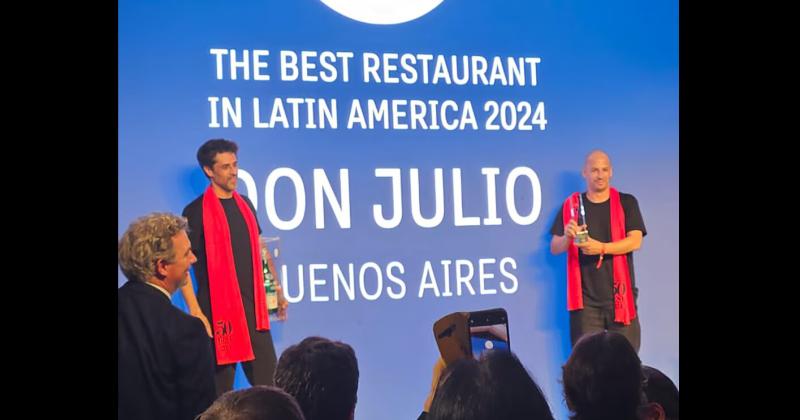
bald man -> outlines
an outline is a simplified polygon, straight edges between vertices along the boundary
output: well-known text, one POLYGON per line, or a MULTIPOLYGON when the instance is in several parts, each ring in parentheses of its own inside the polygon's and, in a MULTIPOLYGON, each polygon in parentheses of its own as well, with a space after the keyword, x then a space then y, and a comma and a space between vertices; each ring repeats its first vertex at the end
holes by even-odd
POLYGON ((551 252, 555 255, 567 252, 567 304, 570 315, 570 334, 573 347, 584 334, 606 330, 624 334, 638 353, 640 346, 640 327, 636 304, 638 290, 635 285, 633 257, 633 251, 639 249, 647 232, 636 198, 632 194, 621 193, 609 185, 613 172, 610 158, 604 151, 596 150, 587 155, 581 174, 586 181, 587 190, 583 193, 573 193, 565 200, 551 228, 551 252), (587 231, 588 235, 578 234, 587 231))

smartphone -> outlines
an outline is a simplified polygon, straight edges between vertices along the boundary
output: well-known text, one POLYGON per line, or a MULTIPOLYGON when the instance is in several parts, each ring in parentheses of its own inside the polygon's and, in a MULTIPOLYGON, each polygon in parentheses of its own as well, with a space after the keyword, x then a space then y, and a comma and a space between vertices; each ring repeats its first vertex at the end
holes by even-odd
POLYGON ((480 311, 470 312, 468 320, 469 334, 472 355, 477 359, 486 351, 496 349, 510 351, 510 338, 507 313, 504 309, 499 308, 480 311))
POLYGON ((433 330, 434 336, 441 355, 446 364, 450 364, 461 358, 479 358, 482 353, 490 349, 497 349, 510 350, 510 338, 506 311, 500 308, 471 312, 457 312, 446 315, 434 323, 433 330))

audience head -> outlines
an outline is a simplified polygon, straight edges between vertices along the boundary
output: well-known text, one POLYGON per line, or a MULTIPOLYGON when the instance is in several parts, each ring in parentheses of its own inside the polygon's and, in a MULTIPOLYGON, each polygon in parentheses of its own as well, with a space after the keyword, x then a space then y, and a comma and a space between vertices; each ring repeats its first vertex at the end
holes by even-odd
POLYGON ((562 378, 566 403, 572 414, 570 418, 574 420, 599 420, 604 419, 633 420, 637 418, 637 411, 643 401, 643 385, 644 379, 640 360, 635 350, 623 335, 613 332, 604 331, 585 335, 576 344, 567 362, 563 367, 562 378))
POLYGON ((462 359, 448 366, 441 377, 426 420, 480 420, 485 419, 508 420, 522 419, 529 420, 553 420, 550 408, 541 390, 515 355, 509 351, 495 350, 484 353, 480 360, 470 359, 462 359))
POLYGON ((302 411, 294 398, 284 391, 276 387, 268 386, 255 386, 250 388, 227 392, 219 397, 205 412, 197 417, 201 420, 305 420, 302 411))
POLYGON ((348 344, 319 337, 308 337, 297 344, 289 347, 281 355, 276 368, 275 377, 275 384, 294 396, 301 408, 307 420, 348 420, 353 418, 357 397, 359 373, 357 361, 354 350, 348 344))

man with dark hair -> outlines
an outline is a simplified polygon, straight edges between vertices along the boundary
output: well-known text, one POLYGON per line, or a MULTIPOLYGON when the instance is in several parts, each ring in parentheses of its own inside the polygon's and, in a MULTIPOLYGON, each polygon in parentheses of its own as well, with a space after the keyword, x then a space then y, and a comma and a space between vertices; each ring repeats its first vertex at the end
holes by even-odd
POLYGON ((649 402, 658 404, 663 415, 660 412, 658 417, 662 417, 668 420, 679 420, 679 390, 671 379, 658 369, 648 366, 642 366, 643 372, 646 379, 646 383, 644 389, 645 394, 649 402))
POLYGON ((586 158, 582 172, 588 190, 584 193, 574 193, 566 199, 551 228, 551 252, 555 255, 567 252, 567 305, 570 317, 570 333, 573 347, 584 334, 605 330, 619 332, 626 337, 638 353, 640 346, 640 326, 636 305, 638 290, 635 285, 633 252, 640 248, 643 238, 647 234, 637 200, 633 195, 619 192, 610 185, 613 171, 610 159, 604 151, 594 150, 586 158))
POLYGON ((506 350, 490 350, 482 355, 479 361, 471 358, 460 359, 445 369, 437 385, 428 413, 421 415, 419 419, 432 420, 481 420, 485 419, 504 420, 553 420, 552 413, 542 391, 515 355, 506 350))
POLYGON ((170 297, 185 280, 191 265, 196 261, 186 232, 187 224, 185 219, 171 214, 156 213, 134 220, 118 243, 119 264, 128 281, 118 291, 118 420, 190 420, 204 410, 215 400, 212 350, 201 322, 173 306, 170 297))
MULTIPOLYGON (((238 146, 234 142, 222 139, 212 139, 203 144, 197 152, 197 161, 210 181, 208 189, 184 209, 183 214, 188 220, 192 245, 198 260, 194 272, 197 283, 197 295, 190 277, 181 289, 190 313, 205 323, 208 335, 213 337, 216 360, 215 384, 218 396, 233 388, 236 363, 240 362, 251 385, 272 385, 276 359, 271 333, 263 278, 260 235, 261 229, 256 218, 254 206, 246 196, 239 195, 236 190, 238 178, 238 146), (209 324, 209 315, 213 323, 209 324)), ((279 319, 285 319, 287 303, 282 294, 280 286, 276 285, 279 303, 279 319)), ((269 252, 265 252, 272 272, 276 274, 269 252)))
POLYGON ((570 420, 639 420, 638 411, 644 402, 643 393, 644 378, 640 360, 635 350, 623 335, 613 332, 599 332, 585 335, 578 341, 562 371, 562 379, 565 400, 572 413, 570 420))
POLYGON ((228 392, 219 397, 199 418, 199 420, 305 420, 301 410, 295 399, 290 395, 279 388, 270 386, 255 386, 247 389, 228 392))
POLYGON ((281 355, 275 374, 275 384, 296 398, 303 411, 306 420, 353 420, 357 397, 359 373, 357 361, 354 351, 348 344, 319 337, 307 337, 298 344, 289 347, 281 355))

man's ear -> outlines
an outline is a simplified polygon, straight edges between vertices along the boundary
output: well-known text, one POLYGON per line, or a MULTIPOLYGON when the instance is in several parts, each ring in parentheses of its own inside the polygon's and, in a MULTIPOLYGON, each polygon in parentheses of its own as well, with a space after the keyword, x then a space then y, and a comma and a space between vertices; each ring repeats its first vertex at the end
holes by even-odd
POLYGON ((651 402, 645 404, 640 407, 640 418, 644 420, 666 420, 666 415, 664 410, 662 406, 655 402, 651 402))
POLYGON ((166 277, 167 273, 167 267, 166 267, 168 263, 165 259, 160 259, 156 261, 155 266, 155 273, 157 278, 162 279, 166 277))

